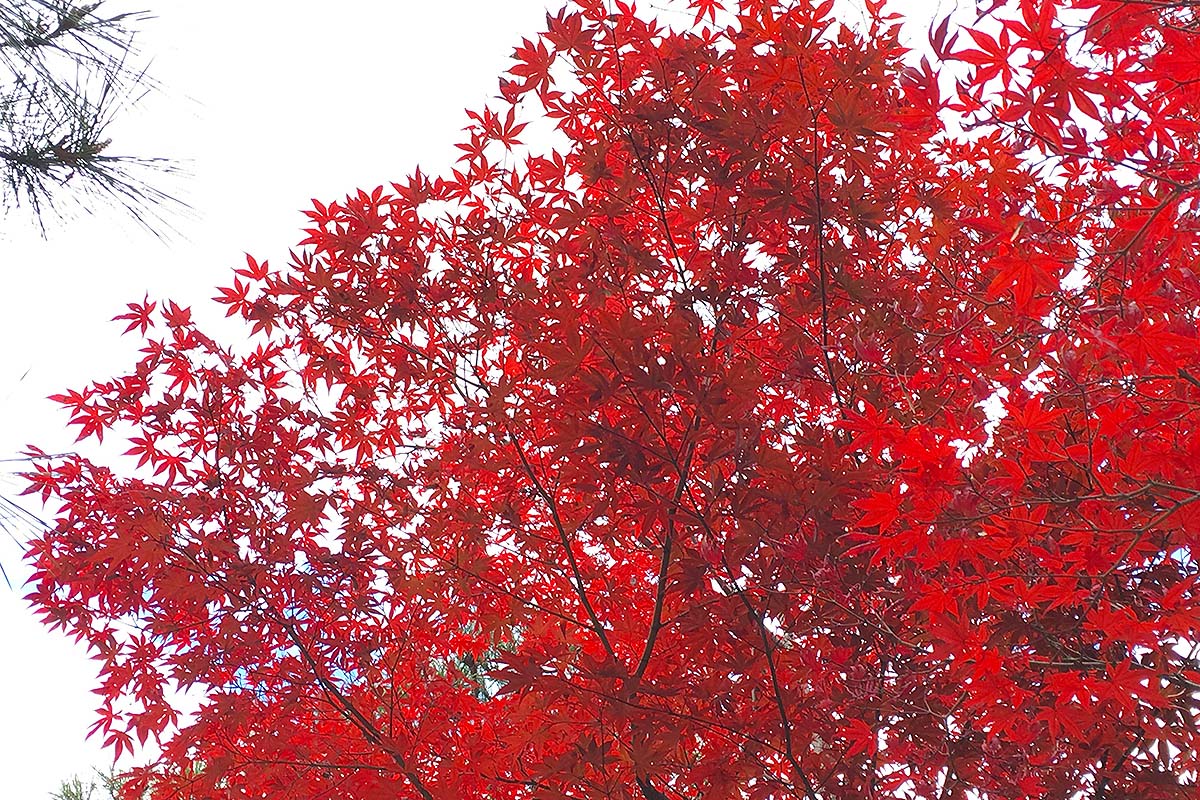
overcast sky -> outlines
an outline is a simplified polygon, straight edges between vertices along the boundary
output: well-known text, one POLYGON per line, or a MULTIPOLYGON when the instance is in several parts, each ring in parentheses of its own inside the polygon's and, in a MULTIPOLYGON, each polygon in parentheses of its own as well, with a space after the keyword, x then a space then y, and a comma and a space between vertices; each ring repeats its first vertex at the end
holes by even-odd
MULTIPOLYGON (((29 442, 53 452, 72 449, 74 435, 47 395, 120 373, 134 362, 138 341, 110 320, 130 301, 168 297, 193 308, 199 321, 222 328, 223 309, 209 300, 247 253, 283 264, 296 241, 311 197, 327 201, 403 178, 418 164, 436 174, 453 162, 466 108, 480 108, 492 95, 515 44, 543 28, 546 4, 557 8, 562 0, 399 0, 341 0, 337 3, 210 0, 204 3, 161 3, 155 19, 142 25, 140 43, 161 88, 112 129, 113 150, 136 155, 168 155, 179 159, 193 175, 182 187, 196 214, 175 219, 182 236, 163 243, 111 212, 52 227, 46 242, 15 218, 0 222, 0 458, 12 458, 29 442)), ((0 590, 0 796, 17 800, 43 800, 68 776, 111 764, 96 740, 84 742, 84 733, 94 720, 96 672, 81 649, 40 627, 20 599, 24 573, 17 546, 0 536, 0 560, 18 588, 0 590)), ((938 0, 910 0, 894 4, 927 19, 938 0)), ((5 481, 0 463, 0 490, 11 494, 13 483, 5 481)), ((910 30, 919 36, 928 23, 920 20, 910 30)))

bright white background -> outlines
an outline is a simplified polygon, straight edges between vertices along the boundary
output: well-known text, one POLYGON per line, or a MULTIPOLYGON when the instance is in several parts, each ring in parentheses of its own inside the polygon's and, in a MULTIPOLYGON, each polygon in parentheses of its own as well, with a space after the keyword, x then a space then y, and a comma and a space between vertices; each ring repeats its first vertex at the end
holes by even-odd
MULTIPOLYGON (((496 93, 497 79, 519 39, 544 28, 544 0, 342 0, 337 2, 144 2, 157 18, 141 25, 140 44, 162 89, 123 116, 111 132, 114 152, 170 156, 183 160, 193 176, 182 187, 196 214, 175 220, 184 237, 164 244, 111 212, 51 227, 46 242, 18 215, 0 222, 0 458, 11 458, 28 442, 53 452, 73 446, 63 416, 44 396, 116 374, 133 364, 137 339, 119 336, 122 327, 109 321, 131 300, 169 296, 195 308, 201 321, 222 315, 210 299, 247 252, 283 263, 296 242, 310 198, 334 200, 359 187, 370 188, 403 177, 418 164, 435 173, 452 163, 465 108, 478 108, 496 93)), ((0 533, 0 560, 17 588, 0 587, 0 795, 7 800, 44 800, 62 779, 112 762, 95 740, 83 741, 96 705, 94 669, 82 649, 38 626, 21 600, 24 575, 18 548, 0 533)), ((0 489, 12 495, 13 483, 0 481, 0 489)))
MULTIPOLYGON (((19 217, 0 219, 0 459, 11 458, 30 442, 52 453, 73 448, 73 435, 47 395, 118 374, 134 362, 138 339, 120 336, 122 326, 110 321, 129 301, 170 297, 193 308, 199 321, 216 323, 224 310, 209 301, 247 252, 282 264, 298 239, 310 197, 327 201, 405 177, 418 164, 436 174, 453 163, 466 108, 479 108, 491 98, 515 44, 543 29, 546 5, 557 8, 562 0, 341 0, 337 3, 209 0, 203 3, 165 3, 150 9, 158 18, 140 26, 142 51, 153 58, 151 74, 163 87, 113 126, 113 150, 136 155, 170 155, 192 172, 182 191, 196 214, 174 218, 182 236, 163 243, 110 211, 51 227, 47 242, 19 217)), ((83 741, 96 705, 94 668, 81 648, 39 626, 21 600, 24 571, 19 548, 0 533, 0 561, 17 588, 0 587, 0 794, 7 800, 45 800, 62 779, 112 763, 96 741, 83 741)), ((942 1, 897 0, 893 7, 915 13, 909 36, 919 38, 942 1)), ((16 465, 0 463, 0 490, 12 495, 15 484, 2 475, 16 465)))

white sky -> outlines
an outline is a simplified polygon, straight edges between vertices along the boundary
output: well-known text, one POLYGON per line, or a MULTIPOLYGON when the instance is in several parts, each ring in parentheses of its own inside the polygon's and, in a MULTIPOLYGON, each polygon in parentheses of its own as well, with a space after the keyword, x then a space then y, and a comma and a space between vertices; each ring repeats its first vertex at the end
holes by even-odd
MULTIPOLYGON (((185 158, 193 175, 184 188, 197 218, 178 222, 186 240, 162 244, 113 212, 52 228, 48 243, 15 216, 0 223, 0 458, 11 458, 29 442, 51 451, 70 449, 73 436, 46 395, 119 373, 133 364, 137 341, 109 320, 129 301, 167 296, 194 307, 201 321, 223 315, 209 300, 247 251, 283 264, 299 233, 310 198, 334 200, 359 187, 369 188, 402 178, 418 163, 435 172, 452 163, 466 107, 477 108, 496 93, 496 81, 520 37, 543 29, 544 0, 261 2, 144 2, 157 18, 141 26, 140 43, 162 88, 112 129, 115 152, 185 158)), ((96 709, 95 671, 82 649, 39 627, 15 590, 0 587, 0 795, 15 800, 44 800, 63 778, 111 763, 97 740, 83 741, 96 709)), ((0 534, 0 561, 18 585, 25 577, 17 547, 0 534)))
MULTIPOLYGON (((201 322, 220 321, 224 311, 209 300, 247 253, 283 264, 296 241, 311 197, 326 201, 402 178, 417 164, 437 173, 453 163, 466 108, 479 108, 496 93, 496 80, 518 40, 542 30, 546 4, 557 8, 561 0, 341 0, 337 3, 212 1, 163 3, 155 19, 141 26, 140 43, 163 90, 120 119, 112 131, 115 151, 138 155, 168 155, 185 161, 193 176, 185 185, 185 195, 198 215, 177 222, 186 239, 163 243, 111 212, 52 228, 47 242, 17 216, 0 223, 0 459, 11 458, 30 442, 52 453, 73 448, 65 417, 44 396, 118 374, 132 365, 139 341, 110 320, 130 301, 168 297, 192 307, 201 322)), ((44 800, 63 778, 111 763, 97 740, 83 741, 97 705, 95 671, 82 649, 40 627, 20 598, 25 573, 17 546, 0 535, 0 561, 19 588, 0 588, 0 791, 13 800, 44 800)), ((939 0, 908 0, 894 5, 930 15, 939 0)), ((0 489, 11 495, 13 484, 0 477, 0 489)))

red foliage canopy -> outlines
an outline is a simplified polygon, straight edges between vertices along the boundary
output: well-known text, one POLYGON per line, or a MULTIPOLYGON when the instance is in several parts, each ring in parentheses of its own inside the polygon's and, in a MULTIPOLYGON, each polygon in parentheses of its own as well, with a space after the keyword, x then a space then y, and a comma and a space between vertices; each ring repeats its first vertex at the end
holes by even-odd
POLYGON ((127 796, 218 798, 847 798, 1194 798, 1197 778, 1200 347, 1200 103, 1196 5, 1106 0, 1028 0, 992 8, 967 29, 935 25, 925 61, 898 45, 898 20, 873 1, 860 31, 832 19, 832 3, 691 0, 695 21, 669 29, 616 2, 579 0, 518 49, 496 106, 474 114, 457 168, 315 206, 301 247, 283 271, 251 259, 217 299, 254 328, 249 344, 227 348, 199 331, 185 307, 136 302, 122 318, 148 340, 131 374, 59 396, 84 436, 122 435, 139 465, 115 471, 80 458, 42 462, 30 488, 61 505, 57 526, 32 544, 35 602, 47 621, 89 642, 103 666, 100 731, 117 753, 160 736, 162 758, 135 775, 127 796), (199 687, 205 700, 181 726, 169 699, 171 685, 199 687), (521 145, 524 125, 547 118, 558 126, 550 153, 521 145))

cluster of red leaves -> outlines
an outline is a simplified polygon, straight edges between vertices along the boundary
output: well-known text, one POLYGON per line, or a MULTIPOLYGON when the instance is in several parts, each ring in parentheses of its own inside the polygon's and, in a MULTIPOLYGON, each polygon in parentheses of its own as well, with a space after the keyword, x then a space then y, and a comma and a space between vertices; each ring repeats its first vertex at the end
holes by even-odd
POLYGON ((57 527, 32 544, 34 601, 47 621, 90 643, 103 666, 101 731, 117 752, 162 736, 162 758, 127 784, 128 798, 681 798, 1191 798, 1197 781, 1200 338, 1199 91, 1196 6, 1099 0, 1027 0, 990 10, 969 30, 934 27, 935 60, 916 63, 897 42, 897 21, 875 3, 860 33, 835 22, 826 3, 693 0, 694 27, 669 30, 619 3, 579 0, 519 48, 497 107, 474 115, 458 168, 313 208, 307 237, 284 271, 251 260, 217 299, 254 328, 251 346, 230 350, 202 334, 178 305, 132 304, 124 317, 148 342, 131 374, 58 397, 86 437, 125 429, 139 468, 122 475, 79 458, 48 462, 30 475, 31 489, 62 505, 57 527), (564 142, 547 155, 521 145, 523 124, 553 119, 564 142), (206 699, 179 731, 167 688, 198 686, 206 699))

